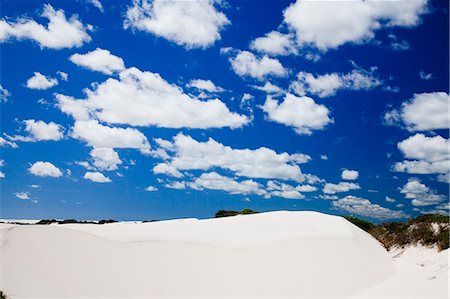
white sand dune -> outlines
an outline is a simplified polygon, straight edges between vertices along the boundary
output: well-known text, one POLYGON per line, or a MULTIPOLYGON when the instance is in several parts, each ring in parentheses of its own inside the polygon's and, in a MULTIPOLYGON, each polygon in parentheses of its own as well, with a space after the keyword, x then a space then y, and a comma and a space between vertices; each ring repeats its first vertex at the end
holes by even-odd
MULTIPOLYGON (((405 285, 395 286, 398 268, 389 255, 371 236, 342 218, 314 212, 271 212, 252 215, 203 220, 187 219, 146 223, 120 223, 101 225, 75 224, 42 226, 38 225, 12 225, 4 224, 0 226, 1 258, 0 289, 13 298, 151 298, 186 297, 194 298, 234 297, 275 298, 324 297, 381 296, 387 297, 404 293, 405 285), (391 293, 385 288, 394 289, 391 293)), ((435 281, 441 288, 424 290, 425 295, 446 297, 446 284, 442 283, 448 264, 439 269, 435 281)), ((420 281, 414 281, 419 287, 420 281)), ((441 259, 436 264, 442 265, 441 259)))

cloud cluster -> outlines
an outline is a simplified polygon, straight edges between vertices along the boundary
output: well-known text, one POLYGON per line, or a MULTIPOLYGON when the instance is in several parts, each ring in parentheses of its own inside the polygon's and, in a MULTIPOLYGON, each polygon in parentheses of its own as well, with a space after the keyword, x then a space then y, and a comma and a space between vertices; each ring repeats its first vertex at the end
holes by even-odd
POLYGON ((291 94, 286 94, 282 103, 280 103, 268 96, 262 108, 264 112, 266 112, 269 120, 289 126, 293 127, 297 134, 302 134, 311 135, 313 130, 322 130, 329 124, 334 122, 329 116, 330 112, 325 105, 318 104, 312 99, 305 96, 301 97, 297 97, 291 94))
POLYGON ((242 77, 249 77, 254 78, 258 80, 263 80, 269 76, 278 77, 283 77, 288 74, 288 70, 284 68, 278 59, 271 58, 265 55, 261 57, 257 57, 252 53, 248 51, 238 51, 236 55, 233 55, 228 58, 230 62, 233 70, 236 74, 242 77))
POLYGON ((410 216, 403 213, 405 212, 392 210, 383 207, 377 204, 375 204, 366 199, 350 195, 332 202, 333 207, 337 208, 341 210, 359 215, 383 220, 388 219, 396 219, 407 218, 410 216))
POLYGON ((8 97, 11 96, 10 92, 0 84, 0 103, 5 102, 9 101, 8 100, 8 97))
POLYGON ((122 163, 117 152, 110 148, 95 148, 91 150, 90 155, 91 156, 93 160, 93 164, 97 169, 110 171, 118 169, 118 165, 122 163))
POLYGON ((57 141, 63 138, 63 134, 64 128, 60 125, 53 122, 45 123, 44 121, 38 120, 28 119, 30 120, 24 120, 23 122, 25 125, 24 131, 28 132, 28 136, 20 136, 16 135, 16 136, 10 138, 10 140, 15 141, 29 142, 46 141, 57 141))
POLYGON ((57 85, 59 81, 55 78, 49 77, 50 76, 45 76, 38 72, 34 72, 33 76, 27 80, 26 85, 27 88, 32 89, 41 90, 45 90, 57 85))
POLYGON ((360 189, 360 188, 359 184, 355 183, 345 182, 341 182, 337 184, 329 183, 327 183, 324 185, 323 192, 327 194, 332 194, 344 192, 347 192, 351 190, 355 190, 360 189))
POLYGON ((338 90, 367 90, 372 89, 382 84, 382 81, 375 77, 373 73, 374 70, 368 71, 367 71, 360 68, 352 70, 351 72, 345 74, 341 73, 330 73, 322 75, 316 75, 305 72, 300 72, 297 76, 297 80, 291 83, 290 88, 292 90, 299 95, 303 95, 310 94, 317 95, 322 98, 332 96, 336 94, 338 90))
POLYGON ((438 204, 447 198, 443 195, 435 194, 437 193, 424 184, 420 182, 420 180, 416 178, 410 178, 406 184, 401 188, 400 193, 405 194, 405 198, 413 200, 410 202, 415 206, 425 206, 438 204))
POLYGON ((113 181, 111 179, 100 172, 86 172, 83 178, 87 180, 89 180, 96 183, 108 183, 113 181))
POLYGON ((44 26, 29 18, 22 17, 13 22, 4 19, 0 20, 0 43, 5 42, 10 39, 24 40, 27 39, 37 42, 41 48, 48 48, 57 49, 79 47, 85 43, 91 41, 91 37, 87 33, 88 26, 83 25, 75 15, 67 19, 63 10, 55 10, 50 4, 45 4, 41 17, 49 19, 48 25, 44 26))
POLYGON ((200 142, 195 140, 191 137, 180 133, 174 137, 173 142, 166 141, 160 142, 168 157, 164 163, 164 166, 156 166, 157 173, 163 173, 180 177, 180 171, 189 170, 209 170, 214 168, 218 168, 232 172, 236 175, 251 178, 257 178, 291 180, 301 182, 306 179, 298 164, 305 163, 311 159, 308 155, 300 154, 277 153, 271 149, 263 147, 256 149, 236 149, 222 144, 211 138, 205 142, 200 142))
POLYGON ((110 51, 104 49, 96 48, 96 49, 85 54, 81 54, 77 53, 70 56, 69 59, 71 61, 75 64, 82 67, 95 71, 101 72, 108 75, 121 71, 125 69, 125 65, 123 59, 110 53, 110 51))
POLYGON ((397 147, 408 160, 395 163, 394 170, 400 172, 404 172, 416 174, 425 174, 440 173, 445 174, 449 172, 450 168, 450 144, 448 140, 438 135, 433 137, 426 137, 424 134, 418 133, 398 143, 397 147))
POLYGON ((129 68, 119 73, 119 79, 110 78, 98 85, 92 90, 85 90, 86 100, 79 100, 59 94, 56 96, 59 107, 62 111, 71 115, 76 119, 85 121, 93 117, 101 121, 112 124, 119 124, 137 126, 153 126, 169 128, 213 128, 228 127, 235 128, 240 127, 250 121, 246 116, 231 112, 223 102, 218 99, 212 99, 205 102, 183 92, 181 88, 166 81, 158 74, 149 72, 143 72, 136 68, 129 68))
POLYGON ((51 163, 50 162, 38 161, 31 165, 29 169, 27 170, 32 174, 37 176, 46 177, 59 177, 63 176, 61 170, 51 163))
POLYGON ((341 174, 341 178, 345 180, 354 180, 358 179, 359 175, 359 172, 355 170, 352 170, 344 169, 341 174))
POLYGON ((199 90, 203 90, 212 93, 222 92, 225 91, 222 87, 218 86, 215 85, 211 80, 195 79, 193 80, 191 80, 187 86, 190 87, 195 88, 199 90))
POLYGON ((409 131, 423 131, 441 129, 446 129, 450 128, 450 121, 448 115, 448 110, 450 106, 450 96, 444 92, 432 92, 426 93, 414 94, 413 98, 403 103, 401 108, 388 111, 384 116, 385 123, 391 125, 404 124, 409 131), (430 117, 431 114, 434 117, 430 117))
POLYGON ((216 9, 214 0, 177 1, 175 0, 133 0, 133 4, 128 9, 126 13, 126 18, 124 22, 124 28, 129 28, 148 32, 166 39, 189 49, 194 48, 206 48, 221 38, 220 31, 230 22, 224 14, 216 9))
POLYGON ((251 42, 250 47, 253 50, 273 56, 281 55, 280 56, 295 54, 293 55, 298 54, 298 50, 293 41, 293 34, 283 34, 277 31, 272 31, 264 36, 257 38, 251 42))

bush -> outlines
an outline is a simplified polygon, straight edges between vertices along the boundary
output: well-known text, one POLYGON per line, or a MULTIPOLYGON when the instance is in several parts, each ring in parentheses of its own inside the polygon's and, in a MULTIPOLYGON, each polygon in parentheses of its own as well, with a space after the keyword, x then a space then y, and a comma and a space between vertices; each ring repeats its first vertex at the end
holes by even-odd
POLYGON ((8 299, 8 298, 4 292, 2 291, 0 291, 0 299, 8 299))
POLYGON ((241 215, 245 215, 259 213, 257 212, 252 210, 245 208, 247 209, 244 209, 239 212, 240 211, 226 210, 220 210, 215 214, 215 218, 227 217, 232 216, 241 215))
POLYGON ((357 226, 365 231, 369 231, 371 229, 375 227, 375 225, 367 221, 360 219, 356 217, 350 216, 344 216, 345 219, 357 226))

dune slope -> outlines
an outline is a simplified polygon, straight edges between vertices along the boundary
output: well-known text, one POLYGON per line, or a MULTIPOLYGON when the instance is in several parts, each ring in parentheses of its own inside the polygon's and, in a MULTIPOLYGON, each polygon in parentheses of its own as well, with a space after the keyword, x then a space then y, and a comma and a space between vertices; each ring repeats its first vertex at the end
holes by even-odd
POLYGON ((12 298, 94 298, 173 297, 348 297, 385 281, 394 273, 393 263, 386 251, 369 235, 342 218, 313 212, 273 212, 218 219, 199 220, 191 219, 144 223, 120 223, 104 225, 85 225, 81 224, 40 226, 36 225, 20 226, 4 224, 1 228, 1 273, 0 288, 12 298))

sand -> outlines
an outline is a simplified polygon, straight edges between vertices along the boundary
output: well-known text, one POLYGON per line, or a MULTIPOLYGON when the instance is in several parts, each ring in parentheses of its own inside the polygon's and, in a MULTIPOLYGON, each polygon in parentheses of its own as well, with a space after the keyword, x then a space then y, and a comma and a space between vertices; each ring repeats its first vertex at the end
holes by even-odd
POLYGON ((417 249, 421 257, 430 259, 421 269, 430 270, 422 278, 415 269, 408 277, 407 268, 416 262, 417 254, 410 250, 395 258, 368 234, 342 218, 314 212, 289 212, 283 211, 207 220, 187 219, 145 223, 118 223, 101 225, 79 224, 53 225, 0 225, 1 259, 0 289, 13 298, 148 298, 201 297, 206 298, 243 297, 266 298, 333 297, 348 298, 356 296, 375 296, 390 297, 411 291, 410 286, 401 284, 409 279, 418 289, 423 285, 422 296, 447 298, 446 284, 448 265, 443 259, 448 252, 441 252, 437 258, 437 252, 417 249), (431 284, 427 279, 432 271, 436 277, 431 284))

